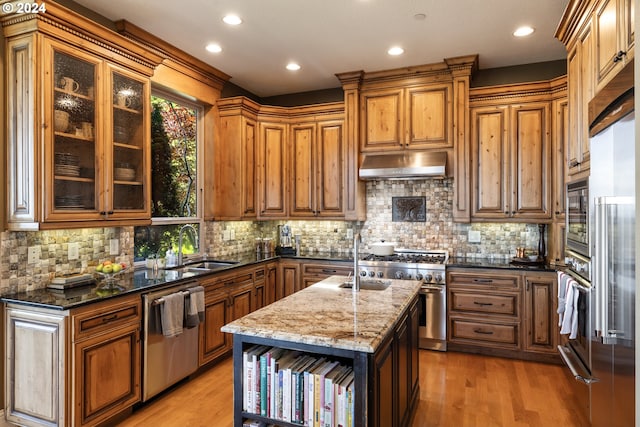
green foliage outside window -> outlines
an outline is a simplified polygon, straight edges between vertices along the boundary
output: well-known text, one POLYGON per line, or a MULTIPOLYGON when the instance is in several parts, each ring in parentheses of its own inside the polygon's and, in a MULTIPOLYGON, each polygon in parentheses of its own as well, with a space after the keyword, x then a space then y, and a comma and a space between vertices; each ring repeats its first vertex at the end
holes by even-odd
MULTIPOLYGON (((197 144, 197 110, 174 101, 157 96, 151 96, 151 184, 152 218, 193 218, 197 221, 197 144)), ((178 233, 183 223, 144 227, 135 227, 135 261, 142 260, 150 255, 158 254, 163 257, 169 248, 176 252, 178 248, 178 233)), ((195 253, 195 242, 191 233, 184 233, 183 254, 195 253)))

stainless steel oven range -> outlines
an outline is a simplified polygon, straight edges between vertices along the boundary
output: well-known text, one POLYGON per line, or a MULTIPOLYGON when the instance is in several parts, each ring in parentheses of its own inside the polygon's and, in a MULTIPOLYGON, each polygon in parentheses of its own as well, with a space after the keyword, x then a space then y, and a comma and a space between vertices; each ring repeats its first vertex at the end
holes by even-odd
POLYGON ((420 292, 420 303, 419 348, 446 351, 446 280, 445 267, 449 257, 447 251, 429 250, 397 250, 393 255, 385 256, 368 255, 359 262, 359 275, 363 277, 408 280, 419 280, 423 282, 420 292))

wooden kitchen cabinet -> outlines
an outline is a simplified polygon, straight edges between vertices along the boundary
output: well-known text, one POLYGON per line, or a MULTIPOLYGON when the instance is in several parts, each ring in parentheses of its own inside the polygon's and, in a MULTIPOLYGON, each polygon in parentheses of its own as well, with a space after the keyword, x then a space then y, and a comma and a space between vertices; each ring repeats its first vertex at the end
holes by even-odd
POLYGON ((533 360, 557 362, 558 358, 556 346, 559 332, 557 325, 557 286, 556 273, 548 271, 522 272, 514 270, 457 268, 448 268, 447 276, 448 301, 448 347, 454 350, 533 360))
POLYGON ((458 344, 467 345, 473 348, 481 347, 502 350, 520 350, 521 294, 521 282, 518 274, 507 274, 486 270, 478 271, 458 271, 448 272, 447 284, 448 294, 447 302, 448 306, 448 341, 454 345, 458 344))
POLYGON ((525 295, 524 300, 525 307, 524 312, 524 350, 530 352, 539 352, 553 354, 557 353, 557 347, 559 334, 557 310, 557 277, 555 273, 545 274, 523 274, 525 295))
POLYGON ((567 172, 565 156, 565 149, 568 140, 569 124, 569 115, 568 102, 565 96, 552 102, 552 128, 553 132, 552 143, 552 184, 553 216, 554 220, 564 223, 566 207, 566 190, 567 172))
POLYGON ((596 87, 596 93, 600 91, 623 67, 634 59, 634 35, 635 16, 634 0, 601 0, 597 2, 593 20, 594 28, 596 87))
POLYGON ((305 288, 321 281, 333 275, 353 276, 354 271, 352 262, 331 261, 306 261, 302 263, 302 288, 305 288))
POLYGON ((6 45, 5 55, 9 125, 7 150, 9 163, 8 196, 8 228, 14 230, 29 230, 94 226, 101 222, 110 226, 144 224, 150 222, 150 89, 149 78, 162 59, 147 49, 58 5, 53 5, 44 15, 6 16, 2 18, 6 45), (110 43, 105 46, 103 39, 109 39, 110 43))
POLYGON ((274 123, 261 121, 258 126, 259 130, 258 149, 258 163, 259 167, 258 182, 258 196, 259 204, 258 219, 277 218, 286 218, 288 211, 288 199, 287 195, 288 185, 288 127, 287 123, 274 123))
POLYGON ((289 259, 281 259, 278 264, 278 276, 275 299, 279 300, 300 290, 302 287, 300 261, 289 259))
POLYGON ((67 311, 37 308, 9 303, 6 308, 6 329, 8 340, 7 373, 12 382, 8 385, 6 417, 8 421, 24 425, 92 426, 101 424, 132 406, 140 400, 140 345, 141 301, 138 294, 114 299, 67 311))
POLYGON ((551 171, 550 106, 548 102, 529 102, 520 104, 500 105, 472 107, 471 114, 472 175, 475 181, 472 202, 472 219, 497 220, 501 219, 518 220, 547 220, 551 218, 551 171))
POLYGON ((344 165, 343 120, 323 120, 323 121, 295 124, 291 124, 290 160, 290 209, 289 218, 306 217, 344 218, 343 188, 344 184, 344 165))
POLYGON ((429 84, 431 85, 406 86, 384 89, 363 90, 361 102, 363 110, 362 126, 361 133, 363 134, 361 152, 374 152, 405 149, 453 148, 452 138, 453 128, 452 97, 452 84, 429 84))
POLYGON ((591 20, 588 20, 583 29, 571 46, 568 46, 567 68, 568 88, 569 128, 566 148, 567 174, 571 176, 589 171, 590 165, 589 136, 588 131, 588 104, 594 95, 595 87, 593 65, 593 36, 591 20))
POLYGON ((205 288, 205 319, 199 330, 200 338, 199 365, 201 366, 227 354, 232 348, 232 341, 231 336, 220 331, 222 326, 249 313, 257 308, 255 304, 254 271, 251 267, 232 269, 229 273, 204 277, 199 280, 199 284, 205 288))
POLYGON ((213 140, 214 159, 215 163, 213 168, 214 180, 213 215, 215 220, 233 220, 252 219, 256 217, 256 208, 257 198, 256 193, 257 153, 258 131, 257 116, 260 106, 247 98, 241 97, 218 100, 217 104, 220 116, 220 123, 218 127, 218 137, 213 140))

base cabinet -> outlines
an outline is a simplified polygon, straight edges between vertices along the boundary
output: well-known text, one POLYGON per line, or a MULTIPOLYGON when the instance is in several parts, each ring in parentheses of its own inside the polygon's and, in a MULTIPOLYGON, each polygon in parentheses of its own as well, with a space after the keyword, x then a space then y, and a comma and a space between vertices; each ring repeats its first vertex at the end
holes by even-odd
POLYGON ((132 406, 140 400, 140 343, 141 301, 139 295, 133 295, 68 311, 52 310, 10 304, 5 308, 7 342, 5 366, 8 378, 6 389, 6 417, 9 422, 29 426, 92 426, 101 424, 132 406))
POLYGON ((452 350, 473 352, 508 357, 559 362, 556 347, 558 341, 557 314, 557 281, 555 272, 520 272, 512 270, 450 268, 447 274, 448 302, 448 345, 452 350))

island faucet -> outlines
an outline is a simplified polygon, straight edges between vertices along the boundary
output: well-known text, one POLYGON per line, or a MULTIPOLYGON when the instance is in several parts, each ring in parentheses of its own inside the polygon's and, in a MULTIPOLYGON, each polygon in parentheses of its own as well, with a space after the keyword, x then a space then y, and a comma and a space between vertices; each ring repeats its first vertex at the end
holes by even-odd
POLYGON ((353 285, 352 287, 353 291, 359 291, 360 289, 359 261, 359 248, 361 241, 361 237, 360 233, 355 233, 354 236, 353 250, 354 262, 353 285))
POLYGON ((195 228, 190 224, 186 224, 180 228, 179 232, 178 241, 178 247, 177 264, 182 267, 183 263, 183 255, 182 251, 183 239, 183 234, 186 228, 190 228, 192 231, 194 239, 196 249, 199 249, 198 234, 195 228))

